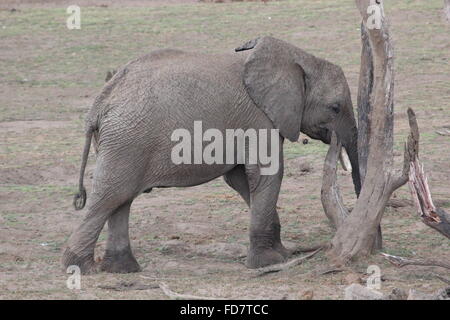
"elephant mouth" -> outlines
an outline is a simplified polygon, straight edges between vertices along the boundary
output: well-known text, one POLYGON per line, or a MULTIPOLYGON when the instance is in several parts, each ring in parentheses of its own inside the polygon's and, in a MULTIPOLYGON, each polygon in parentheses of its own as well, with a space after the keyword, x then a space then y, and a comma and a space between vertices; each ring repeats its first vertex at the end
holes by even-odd
POLYGON ((331 131, 324 127, 317 127, 316 129, 311 132, 303 132, 312 139, 318 140, 321 141, 326 144, 330 144, 331 140, 331 131))
POLYGON ((331 131, 326 128, 322 127, 319 130, 318 137, 319 137, 318 139, 322 141, 322 142, 326 144, 330 144, 331 142, 331 131))
POLYGON ((330 144, 331 142, 331 137, 332 135, 330 130, 326 129, 325 128, 323 133, 322 133, 324 137, 324 139, 322 141, 327 144, 330 144))

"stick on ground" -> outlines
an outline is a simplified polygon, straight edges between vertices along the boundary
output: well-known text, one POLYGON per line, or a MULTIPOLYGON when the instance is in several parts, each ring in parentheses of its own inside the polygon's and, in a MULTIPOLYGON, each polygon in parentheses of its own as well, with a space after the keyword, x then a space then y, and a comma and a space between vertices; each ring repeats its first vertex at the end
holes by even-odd
POLYGON ((305 253, 315 251, 319 249, 327 249, 331 245, 330 242, 325 242, 317 245, 311 246, 310 247, 298 246, 292 249, 292 253, 293 255, 301 253, 305 253))
POLYGON ((322 250, 323 247, 321 247, 309 254, 289 261, 285 263, 277 264, 257 269, 256 272, 257 272, 257 276, 262 276, 267 274, 270 273, 276 272, 283 271, 300 264, 306 260, 312 257, 322 250))
POLYGON ((165 294, 170 298, 172 299, 185 300, 223 300, 220 298, 212 297, 198 296, 185 294, 181 294, 171 291, 167 285, 163 282, 159 284, 159 286, 164 293, 165 294))

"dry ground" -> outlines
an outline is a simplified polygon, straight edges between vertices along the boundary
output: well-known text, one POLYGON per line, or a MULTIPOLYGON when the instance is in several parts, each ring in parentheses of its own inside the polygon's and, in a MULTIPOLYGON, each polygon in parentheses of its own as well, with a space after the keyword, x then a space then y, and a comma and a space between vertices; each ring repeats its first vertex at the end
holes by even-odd
MULTIPOLYGON (((194 1, 78 1, 82 9, 82 30, 68 30, 65 26, 65 2, 1 0, 0 9, 0 299, 166 299, 160 289, 121 291, 104 290, 98 286, 114 285, 122 281, 150 284, 164 280, 176 292, 227 298, 302 298, 302 293, 311 289, 316 299, 342 299, 344 287, 348 284, 350 271, 325 275, 317 275, 327 267, 327 257, 321 253, 306 263, 287 272, 256 278, 243 265, 248 236, 248 211, 242 200, 219 179, 198 187, 158 190, 141 196, 133 203, 130 228, 134 252, 143 269, 142 273, 123 275, 101 273, 82 277, 82 291, 71 291, 66 288, 67 275, 60 268, 61 251, 71 231, 81 221, 84 211, 75 213, 71 203, 76 188, 83 144, 83 115, 102 86, 106 71, 153 49, 168 47, 215 52, 232 49, 255 36, 268 34, 282 38, 343 67, 355 97, 359 67, 359 15, 352 0, 338 1, 313 0, 216 4, 201 4, 194 1)), ((450 124, 450 28, 441 17, 442 0, 401 0, 387 3, 396 49, 396 160, 400 161, 403 142, 407 133, 406 108, 412 106, 416 110, 422 133, 421 154, 435 199, 450 199, 450 137, 436 134, 436 130, 450 124)), ((323 213, 320 201, 320 190, 322 165, 327 146, 311 140, 307 145, 289 143, 285 149, 287 169, 278 205, 282 223, 282 238, 290 244, 314 244, 331 238, 333 233, 323 213), (300 167, 309 164, 310 172, 301 172, 300 167)), ((410 257, 430 257, 450 260, 449 241, 421 223, 412 207, 387 209, 383 222, 385 252, 410 257)), ((388 293, 393 287, 414 288, 428 292, 444 286, 432 273, 445 274, 443 269, 420 267, 394 268, 377 255, 352 266, 356 272, 364 272, 369 264, 377 264, 386 278, 381 290, 388 293)), ((339 177, 347 203, 351 207, 354 200, 350 176, 340 171, 339 177)), ((88 188, 95 161, 92 155, 86 176, 88 188)), ((100 256, 105 245, 105 235, 103 231, 96 250, 100 256)), ((398 198, 409 198, 408 189, 404 187, 394 195, 398 198)))

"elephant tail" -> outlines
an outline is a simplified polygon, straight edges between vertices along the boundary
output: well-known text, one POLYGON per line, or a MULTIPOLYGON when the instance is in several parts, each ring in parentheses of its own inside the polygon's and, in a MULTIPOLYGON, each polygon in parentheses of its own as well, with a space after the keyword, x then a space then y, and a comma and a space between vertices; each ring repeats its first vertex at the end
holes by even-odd
POLYGON ((85 170, 87 162, 91 144, 92 136, 94 132, 94 127, 88 127, 86 134, 84 149, 83 153, 79 179, 79 192, 75 195, 73 200, 73 204, 76 210, 80 210, 84 208, 87 199, 86 190, 84 187, 83 183, 85 170))

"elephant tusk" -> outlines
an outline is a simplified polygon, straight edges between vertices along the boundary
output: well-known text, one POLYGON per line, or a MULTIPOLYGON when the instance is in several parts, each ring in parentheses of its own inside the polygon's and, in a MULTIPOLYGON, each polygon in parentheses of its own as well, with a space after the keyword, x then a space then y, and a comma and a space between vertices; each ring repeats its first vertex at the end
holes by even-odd
POLYGON ((345 149, 343 148, 341 148, 341 150, 339 154, 339 159, 342 166, 345 171, 352 172, 352 167, 347 153, 345 149))

